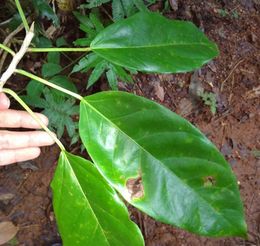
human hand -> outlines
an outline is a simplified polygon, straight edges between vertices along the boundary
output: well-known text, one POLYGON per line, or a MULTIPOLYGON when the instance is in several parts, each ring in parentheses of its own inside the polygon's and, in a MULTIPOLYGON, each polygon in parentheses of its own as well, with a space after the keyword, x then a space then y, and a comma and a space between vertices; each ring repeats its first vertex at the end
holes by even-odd
MULTIPOLYGON (((10 104, 9 100, 4 93, 0 93, 0 166, 33 159, 38 157, 40 154, 40 146, 45 146, 52 145, 54 142, 52 138, 44 131, 8 131, 4 128, 21 128, 38 129, 42 128, 39 125, 27 112, 23 111, 13 110, 9 109, 10 104)), ((36 114, 45 125, 47 125, 48 121, 47 117, 41 114, 37 113, 36 114)))

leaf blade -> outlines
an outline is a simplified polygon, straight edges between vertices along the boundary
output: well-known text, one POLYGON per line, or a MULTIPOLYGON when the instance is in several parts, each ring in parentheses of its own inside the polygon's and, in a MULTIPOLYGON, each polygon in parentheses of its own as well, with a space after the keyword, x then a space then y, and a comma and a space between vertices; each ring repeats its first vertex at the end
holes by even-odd
POLYGON ((191 71, 203 65, 213 58, 219 53, 217 47, 213 42, 209 41, 205 35, 193 24, 189 22, 177 21, 172 21, 167 19, 159 14, 143 11, 127 19, 115 23, 98 34, 92 42, 90 46, 93 51, 104 58, 118 65, 137 70, 147 72, 171 73, 191 71))
POLYGON ((44 65, 43 63, 42 70, 42 75, 45 77, 51 77, 55 75, 56 75, 61 72, 62 68, 59 64, 51 63, 45 63, 44 65))
POLYGON ((87 97, 81 102, 80 123, 79 127, 81 138, 92 159, 104 176, 123 196, 128 202, 160 221, 180 227, 192 232, 208 236, 245 235, 246 229, 241 201, 235 179, 229 166, 213 144, 198 130, 185 120, 152 101, 122 92, 104 92, 87 97))
POLYGON ((61 233, 64 245, 117 245, 125 245, 126 241, 130 245, 144 245, 141 235, 136 225, 130 221, 124 204, 120 201, 115 192, 104 180, 93 165, 90 162, 66 152, 62 152, 60 157, 58 166, 53 180, 51 185, 54 193, 54 208, 60 232, 61 233))
POLYGON ((93 70, 90 76, 89 77, 87 87, 87 89, 95 83, 101 76, 107 67, 107 62, 104 60, 103 60, 97 64, 93 70))

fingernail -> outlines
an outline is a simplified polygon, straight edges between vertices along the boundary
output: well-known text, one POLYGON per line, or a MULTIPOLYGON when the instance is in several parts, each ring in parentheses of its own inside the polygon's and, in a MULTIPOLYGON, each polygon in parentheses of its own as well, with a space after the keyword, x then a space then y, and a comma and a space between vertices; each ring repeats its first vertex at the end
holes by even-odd
MULTIPOLYGON (((55 143, 54 139, 48 134, 45 132, 44 133, 43 142, 47 145, 51 145, 55 143)), ((54 136, 56 135, 52 133, 54 136)))
POLYGON ((43 123, 47 126, 49 122, 48 118, 46 116, 42 114, 37 113, 38 116, 43 123))
POLYGON ((0 107, 3 108, 7 108, 5 109, 9 108, 10 104, 10 100, 8 98, 4 93, 0 93, 0 107))

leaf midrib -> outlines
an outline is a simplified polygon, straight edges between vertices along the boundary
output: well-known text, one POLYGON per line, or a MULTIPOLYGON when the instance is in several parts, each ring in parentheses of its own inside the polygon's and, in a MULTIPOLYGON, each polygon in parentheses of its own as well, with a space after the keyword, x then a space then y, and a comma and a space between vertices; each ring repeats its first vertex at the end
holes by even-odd
POLYGON ((100 223, 99 220, 95 214, 94 210, 92 208, 92 206, 91 206, 89 201, 85 194, 85 193, 82 188, 79 181, 78 180, 77 175, 76 175, 74 170, 71 164, 70 163, 69 159, 68 159, 66 154, 63 150, 63 153, 67 162, 69 163, 73 172, 73 174, 76 178, 76 180, 78 184, 78 186, 82 193, 84 197, 87 202, 92 213, 97 222, 97 223, 101 229, 101 231, 105 239, 108 244, 108 245, 112 246, 111 245, 108 240, 103 230, 103 228, 100 223))
MULTIPOLYGON (((132 138, 129 136, 123 131, 113 122, 105 116, 93 106, 85 99, 84 98, 81 100, 93 110, 100 115, 105 119, 117 129, 128 138, 132 141, 138 146, 146 153, 151 156, 165 169, 172 175, 174 175, 182 184, 182 185, 186 187, 196 194, 199 198, 200 199, 208 205, 215 213, 216 214, 222 218, 224 218, 227 223, 232 226, 232 225, 224 216, 219 213, 202 197, 196 191, 186 184, 166 166, 159 160, 145 149, 132 138)), ((217 162, 216 164, 218 164, 217 162)))
POLYGON ((90 47, 92 50, 109 49, 107 50, 116 49, 138 49, 153 48, 157 48, 173 46, 179 47, 180 46, 205 46, 211 49, 212 49, 211 45, 215 45, 209 41, 209 43, 203 43, 198 42, 190 43, 176 43, 162 44, 148 45, 144 46, 140 45, 141 46, 136 46, 118 47, 107 47, 103 46, 99 47, 94 45, 95 46, 90 45, 90 47))

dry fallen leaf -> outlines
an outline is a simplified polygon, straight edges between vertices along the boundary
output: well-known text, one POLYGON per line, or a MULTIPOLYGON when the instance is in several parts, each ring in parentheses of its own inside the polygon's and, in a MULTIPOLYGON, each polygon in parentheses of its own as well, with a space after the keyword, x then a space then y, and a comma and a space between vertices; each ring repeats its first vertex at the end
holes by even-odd
POLYGON ((8 201, 14 198, 15 195, 11 193, 1 193, 0 191, 0 201, 8 201))
POLYGON ((176 113, 180 114, 182 117, 186 117, 188 116, 194 111, 195 107, 195 106, 191 99, 183 98, 182 98, 179 103, 179 105, 176 111, 176 113))
POLYGON ((156 96, 161 100, 159 101, 164 101, 165 91, 164 93, 164 88, 162 86, 161 87, 159 83, 155 83, 154 86, 154 92, 156 96))
POLYGON ((189 90, 189 94, 195 99, 201 98, 200 97, 200 96, 204 91, 204 89, 202 85, 202 81, 199 75, 199 72, 197 71, 195 71, 191 77, 190 81, 189 90))
POLYGON ((178 0, 171 0, 169 1, 171 6, 174 11, 177 11, 178 9, 178 0))
POLYGON ((16 227, 13 223, 9 221, 5 221, 0 223, 0 245, 2 245, 6 243, 12 239, 16 235, 18 231, 18 227, 16 227))

